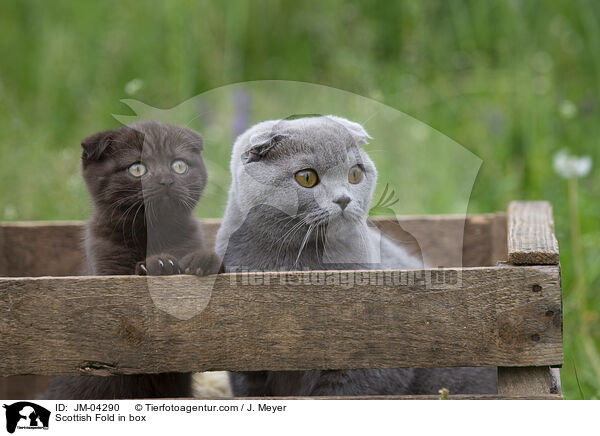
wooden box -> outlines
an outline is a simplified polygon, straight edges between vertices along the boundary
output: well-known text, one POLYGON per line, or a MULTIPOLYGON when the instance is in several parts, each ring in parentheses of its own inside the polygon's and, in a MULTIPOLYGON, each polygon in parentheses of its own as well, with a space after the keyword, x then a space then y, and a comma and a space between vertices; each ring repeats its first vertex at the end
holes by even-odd
MULTIPOLYGON (((507 212, 462 217, 448 216, 405 217, 375 220, 379 228, 393 236, 412 234, 424 250, 434 254, 433 264, 447 266, 416 271, 395 271, 400 280, 387 280, 382 271, 332 272, 343 278, 352 273, 354 281, 312 282, 320 279, 311 272, 226 274, 216 277, 175 276, 154 278, 131 276, 75 277, 82 258, 81 243, 83 222, 21 222, 0 224, 0 398, 33 398, 45 389, 48 375, 97 375, 218 370, 281 370, 470 366, 498 366, 498 395, 462 396, 449 394, 449 398, 561 398, 559 377, 549 368, 562 366, 562 305, 559 257, 550 204, 543 202, 512 202, 507 212), (191 313, 173 317, 170 309, 184 302, 191 313), (452 245, 456 235, 463 235, 459 260, 452 245)), ((204 220, 206 238, 213 242, 220 220, 204 220)))

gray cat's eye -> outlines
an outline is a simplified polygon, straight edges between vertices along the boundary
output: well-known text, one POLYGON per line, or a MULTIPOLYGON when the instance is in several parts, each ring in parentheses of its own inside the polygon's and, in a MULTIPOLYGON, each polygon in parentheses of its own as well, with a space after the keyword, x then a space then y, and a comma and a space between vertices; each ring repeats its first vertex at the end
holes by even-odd
POLYGON ((302 186, 307 188, 311 188, 318 184, 319 180, 316 171, 312 169, 304 169, 306 170, 301 170, 295 173, 295 181, 302 186))
POLYGON ((139 163, 135 163, 128 167, 127 171, 133 176, 138 178, 141 177, 147 173, 147 168, 144 164, 137 162, 139 163))
POLYGON ((359 165, 355 165, 349 170, 348 177, 349 182, 353 184, 359 184, 363 177, 363 172, 359 165))
POLYGON ((184 161, 180 159, 173 161, 171 165, 171 169, 177 174, 181 175, 186 173, 187 172, 189 167, 187 163, 184 161))

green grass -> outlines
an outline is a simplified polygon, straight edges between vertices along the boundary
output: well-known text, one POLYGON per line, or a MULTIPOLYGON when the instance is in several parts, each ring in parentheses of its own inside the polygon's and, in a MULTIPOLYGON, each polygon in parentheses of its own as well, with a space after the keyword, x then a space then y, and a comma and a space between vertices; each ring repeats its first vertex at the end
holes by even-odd
MULTIPOLYGON (((566 365, 562 371, 566 398, 600 398, 600 374, 583 343, 599 349, 600 267, 600 180, 597 169, 579 182, 579 209, 583 258, 582 292, 574 293, 576 283, 567 182, 556 175, 552 167, 552 155, 565 146, 577 154, 589 154, 599 163, 600 5, 594 1, 385 1, 345 2, 336 0, 325 2, 310 1, 154 2, 122 1, 84 2, 4 1, 0 8, 0 220, 85 219, 88 213, 87 197, 79 172, 79 143, 84 137, 99 130, 120 126, 111 114, 132 114, 119 100, 132 97, 156 108, 171 108, 203 92, 227 84, 249 80, 278 79, 316 83, 354 92, 388 105, 423 122, 470 150, 483 161, 468 206, 469 213, 504 210, 511 199, 549 199, 554 205, 563 272, 566 365), (126 94, 125 86, 136 77, 144 83, 133 95, 126 94)), ((199 213, 204 216, 219 215, 223 209, 228 154, 233 135, 200 119, 192 126, 220 140, 207 144, 207 154, 214 165, 215 177, 199 213)), ((414 204, 395 186, 401 201, 395 207, 434 212, 462 210, 465 204, 453 202, 455 193, 440 178, 414 181, 422 192, 436 192, 414 204)), ((399 153, 380 139, 374 146, 382 187, 400 177, 387 153, 399 153)), ((223 102, 222 116, 236 114, 230 102, 223 102)), ((256 107, 256 118, 270 109, 256 107)), ((407 120, 408 127, 420 124, 407 120)))

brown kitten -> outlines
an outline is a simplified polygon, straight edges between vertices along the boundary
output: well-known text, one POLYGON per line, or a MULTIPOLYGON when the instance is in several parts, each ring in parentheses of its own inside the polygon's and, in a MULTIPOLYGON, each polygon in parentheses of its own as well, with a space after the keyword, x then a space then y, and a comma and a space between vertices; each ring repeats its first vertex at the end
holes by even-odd
MULTIPOLYGON (((185 272, 200 275, 216 273, 221 269, 221 260, 210 250, 205 248, 199 223, 192 213, 207 182, 206 168, 200 154, 204 144, 201 135, 189 129, 151 121, 145 121, 115 130, 100 132, 83 140, 82 171, 92 201, 93 211, 85 230, 86 275, 165 275, 185 272)), ((166 373, 153 375, 131 375, 100 377, 54 377, 50 385, 48 399, 97 399, 191 397, 191 373, 166 373)))

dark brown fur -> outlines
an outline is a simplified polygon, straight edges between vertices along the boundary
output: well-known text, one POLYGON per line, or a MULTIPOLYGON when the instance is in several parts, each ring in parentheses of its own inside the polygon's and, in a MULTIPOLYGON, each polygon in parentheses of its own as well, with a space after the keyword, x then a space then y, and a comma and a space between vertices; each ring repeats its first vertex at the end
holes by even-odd
MULTIPOLYGON (((85 250, 86 254, 86 275, 124 275, 139 274, 162 275, 185 272, 202 275, 219 272, 221 261, 212 251, 205 249, 200 226, 192 213, 206 184, 207 177, 204 163, 200 155, 203 145, 202 137, 192 130, 155 122, 141 122, 128 127, 98 133, 82 141, 82 171, 92 201, 93 211, 86 228, 85 250), (148 174, 136 179, 126 169, 136 162, 142 162, 148 166, 148 174), (183 159, 190 167, 182 176, 171 171, 171 163, 176 159, 183 159)), ((48 395, 48 399, 93 399, 191 397, 191 374, 165 373, 165 374, 98 377, 53 377, 48 395)))

